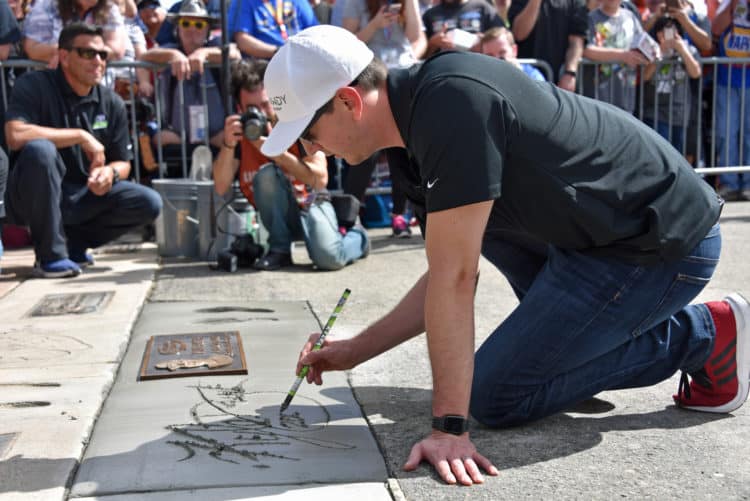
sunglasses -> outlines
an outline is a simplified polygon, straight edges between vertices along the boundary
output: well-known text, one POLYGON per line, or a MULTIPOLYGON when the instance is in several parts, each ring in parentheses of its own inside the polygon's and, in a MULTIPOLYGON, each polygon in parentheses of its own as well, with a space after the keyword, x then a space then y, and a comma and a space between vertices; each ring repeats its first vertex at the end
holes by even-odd
POLYGON ((331 109, 332 100, 317 110, 308 125, 300 135, 300 138, 309 142, 313 142, 312 141, 309 136, 310 134, 310 130, 327 110, 331 109))
POLYGON ((81 58, 88 60, 93 60, 97 55, 103 61, 107 60, 109 52, 105 50, 98 50, 90 48, 73 47, 72 50, 78 53, 81 58))
POLYGON ((187 29, 191 27, 194 27, 199 30, 203 29, 208 25, 207 21, 201 20, 195 20, 183 19, 179 21, 179 24, 182 28, 187 29))

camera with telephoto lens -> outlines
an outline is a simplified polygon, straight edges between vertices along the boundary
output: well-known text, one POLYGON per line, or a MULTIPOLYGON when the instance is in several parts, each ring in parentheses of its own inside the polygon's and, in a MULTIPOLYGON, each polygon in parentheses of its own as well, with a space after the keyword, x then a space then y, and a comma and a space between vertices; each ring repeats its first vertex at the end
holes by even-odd
POLYGON ((267 134, 267 126, 268 120, 266 115, 257 106, 250 106, 244 114, 240 118, 244 136, 249 140, 253 141, 258 139, 262 136, 267 134))

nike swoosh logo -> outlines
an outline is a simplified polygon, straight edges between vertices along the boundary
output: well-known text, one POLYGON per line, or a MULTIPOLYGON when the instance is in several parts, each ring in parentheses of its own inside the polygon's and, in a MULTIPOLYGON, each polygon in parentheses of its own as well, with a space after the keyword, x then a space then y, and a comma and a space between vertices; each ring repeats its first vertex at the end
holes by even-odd
POLYGON ((428 181, 426 187, 428 188, 426 189, 431 189, 437 182, 440 179, 438 178, 432 181, 433 182, 428 181))

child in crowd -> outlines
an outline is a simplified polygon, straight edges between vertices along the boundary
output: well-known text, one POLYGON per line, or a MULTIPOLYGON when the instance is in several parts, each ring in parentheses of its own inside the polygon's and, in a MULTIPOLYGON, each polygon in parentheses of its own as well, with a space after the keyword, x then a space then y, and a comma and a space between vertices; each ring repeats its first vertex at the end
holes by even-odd
POLYGON ((537 68, 529 64, 519 62, 516 57, 518 49, 511 31, 503 27, 493 27, 486 31, 482 36, 480 42, 480 50, 483 54, 505 60, 516 66, 534 80, 541 81, 545 81, 545 78, 537 68))
POLYGON ((594 87, 592 96, 602 101, 608 102, 632 113, 635 107, 636 68, 649 62, 639 50, 633 48, 634 42, 642 35, 643 30, 640 19, 628 9, 621 8, 621 0, 601 0, 599 7, 589 12, 589 38, 583 57, 599 63, 613 63, 598 65, 598 78, 594 78, 594 87))
POLYGON ((646 82, 644 90, 644 99, 643 120, 671 142, 675 148, 685 154, 684 134, 690 117, 692 99, 689 79, 700 78, 701 69, 696 57, 698 51, 683 38, 683 29, 672 17, 663 16, 653 25, 652 34, 659 44, 663 59, 654 64, 650 64, 644 69, 643 77, 646 82))

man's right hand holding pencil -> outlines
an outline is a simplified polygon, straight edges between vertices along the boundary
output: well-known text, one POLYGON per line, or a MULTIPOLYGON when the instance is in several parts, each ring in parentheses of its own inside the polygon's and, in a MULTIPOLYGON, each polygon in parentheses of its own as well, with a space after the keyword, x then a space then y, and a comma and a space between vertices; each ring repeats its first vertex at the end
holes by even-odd
POLYGON ((299 374, 304 365, 310 365, 306 378, 308 383, 322 384, 322 374, 327 371, 346 370, 353 368, 359 363, 355 353, 350 339, 346 339, 338 340, 327 337, 320 350, 312 351, 313 346, 317 341, 320 334, 316 333, 311 335, 301 351, 296 368, 296 374, 299 374))

